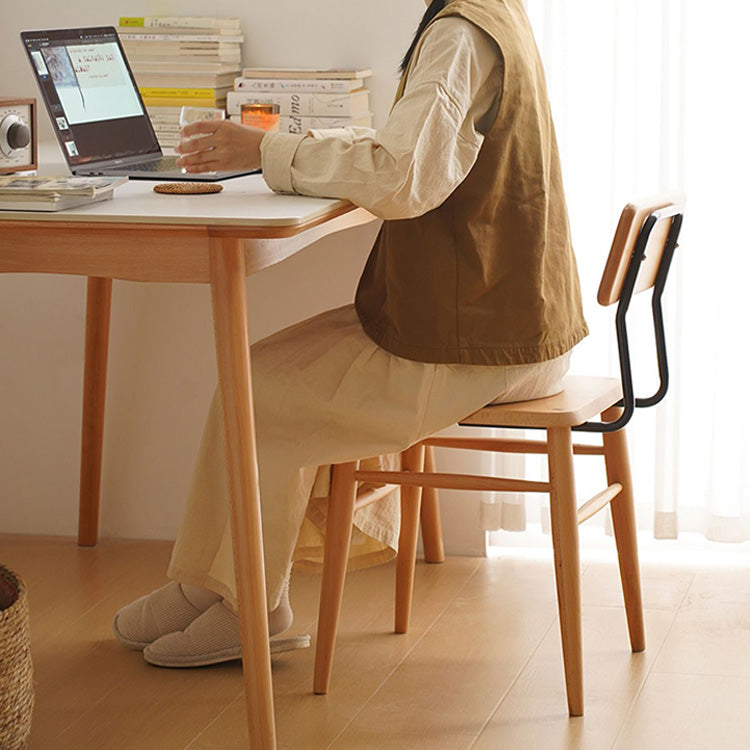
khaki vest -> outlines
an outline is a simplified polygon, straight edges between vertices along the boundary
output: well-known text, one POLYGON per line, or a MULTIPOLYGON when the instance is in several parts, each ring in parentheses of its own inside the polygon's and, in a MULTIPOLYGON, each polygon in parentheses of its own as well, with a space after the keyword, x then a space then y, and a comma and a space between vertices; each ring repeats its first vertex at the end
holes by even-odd
MULTIPOLYGON (((468 176, 441 206, 415 219, 385 221, 368 259, 357 289, 355 305, 364 330, 377 344, 396 355, 421 362, 496 365, 535 363, 554 358, 568 351, 588 333, 582 313, 578 275, 571 243, 559 160, 542 65, 521 0, 451 0, 437 18, 456 14, 474 23, 496 41, 504 61, 504 86, 499 110, 468 176)), ((403 94, 408 68, 396 93, 396 102, 403 94)))

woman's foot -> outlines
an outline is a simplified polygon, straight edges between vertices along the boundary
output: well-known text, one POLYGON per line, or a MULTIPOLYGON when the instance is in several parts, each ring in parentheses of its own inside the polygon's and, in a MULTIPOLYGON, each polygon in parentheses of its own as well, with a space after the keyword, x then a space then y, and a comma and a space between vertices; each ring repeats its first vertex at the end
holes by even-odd
POLYGON ((208 590, 192 586, 183 585, 173 581, 124 607, 116 613, 113 623, 114 635, 123 646, 136 650, 142 650, 159 638, 170 633, 183 630, 192 622, 210 607, 221 600, 221 596, 208 590))
MULTIPOLYGON (((207 589, 172 582, 120 609, 114 618, 113 629, 115 636, 122 645, 135 650, 143 650, 145 659, 155 665, 171 667, 193 667, 233 660, 241 658, 241 652, 238 617, 228 603, 217 594, 207 589)), ((281 593, 279 605, 268 615, 269 635, 276 636, 288 629, 294 617, 289 600, 289 581, 281 593)), ((286 638, 272 638, 270 644, 271 654, 310 646, 310 635, 299 635, 286 638)))
MULTIPOLYGON (((222 601, 215 604, 194 620, 182 632, 173 632, 158 639, 144 649, 144 659, 152 665, 175 668, 186 668, 202 666, 240 659, 241 651, 239 628, 239 618, 226 601, 222 601)), ((271 638, 270 643, 271 654, 310 646, 310 636, 306 634, 281 638, 271 638)), ((269 618, 269 630, 271 637, 284 631, 291 623, 291 610, 287 603, 286 608, 287 612, 278 612, 279 608, 270 613, 269 618), (271 620, 277 620, 276 629, 270 625, 271 620), (278 630, 278 623, 284 623, 283 628, 278 630)))

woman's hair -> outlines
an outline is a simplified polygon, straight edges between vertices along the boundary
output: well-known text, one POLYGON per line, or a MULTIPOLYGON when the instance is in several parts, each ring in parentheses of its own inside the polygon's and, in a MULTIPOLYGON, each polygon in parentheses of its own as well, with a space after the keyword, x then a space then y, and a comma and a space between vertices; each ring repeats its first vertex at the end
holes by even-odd
POLYGON ((416 47, 426 27, 445 6, 449 0, 432 0, 425 12, 416 31, 410 46, 405 54, 400 66, 400 71, 403 73, 407 68, 416 47))

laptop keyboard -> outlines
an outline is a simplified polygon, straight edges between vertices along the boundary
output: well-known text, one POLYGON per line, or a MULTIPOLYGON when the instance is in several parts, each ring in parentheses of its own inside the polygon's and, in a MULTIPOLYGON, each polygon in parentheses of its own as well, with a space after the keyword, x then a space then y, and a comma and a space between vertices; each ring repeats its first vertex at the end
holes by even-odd
POLYGON ((158 161, 148 162, 128 165, 127 170, 130 171, 157 172, 172 172, 179 169, 176 164, 176 157, 165 157, 158 161))

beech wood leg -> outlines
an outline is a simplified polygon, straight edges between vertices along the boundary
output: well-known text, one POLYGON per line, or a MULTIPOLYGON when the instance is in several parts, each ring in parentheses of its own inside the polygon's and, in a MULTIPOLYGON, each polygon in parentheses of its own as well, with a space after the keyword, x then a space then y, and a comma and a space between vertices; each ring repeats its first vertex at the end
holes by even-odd
MULTIPOLYGON (((627 440, 625 428, 613 433, 604 433, 603 440, 608 484, 619 482, 623 489, 610 503, 614 533, 618 554, 618 559, 629 633, 632 651, 639 652, 645 650, 645 635, 634 501, 634 497, 627 440)), ((616 419, 622 410, 615 407, 603 413, 603 420, 608 421, 616 419)))
MULTIPOLYGON (((425 487, 422 490, 420 516, 420 520, 425 561, 429 563, 444 563, 445 557, 440 512, 439 497, 437 488, 425 487)), ((424 472, 429 473, 435 473, 434 447, 430 446, 425 446, 424 463, 424 472)))
POLYGON ((244 257, 242 240, 222 240, 210 239, 210 267, 212 300, 218 372, 224 419, 228 463, 233 551, 237 589, 245 691, 250 747, 254 749, 273 750, 276 746, 261 519, 250 363, 244 257))
MULTIPOLYGON (((395 633, 407 633, 411 611, 419 527, 420 502, 422 487, 401 485, 401 516, 396 576, 395 625, 395 633)), ((403 452, 402 471, 422 472, 424 464, 424 444, 418 443, 403 452)))
POLYGON ((583 676, 580 575, 577 508, 576 504, 571 433, 570 428, 549 428, 548 432, 550 481, 552 486, 550 507, 551 513, 551 526, 554 554, 558 604, 569 713, 573 716, 581 716, 583 712, 583 676))
POLYGON ((333 466, 327 516, 316 647, 313 690, 317 694, 324 694, 328 692, 349 554, 356 489, 355 473, 359 462, 351 462, 333 466))
POLYGON ((89 277, 87 283, 86 322, 85 327, 85 351, 81 456, 79 502, 78 545, 83 546, 95 546, 98 540, 98 530, 100 499, 102 454, 109 335, 112 280, 107 278, 89 277))

